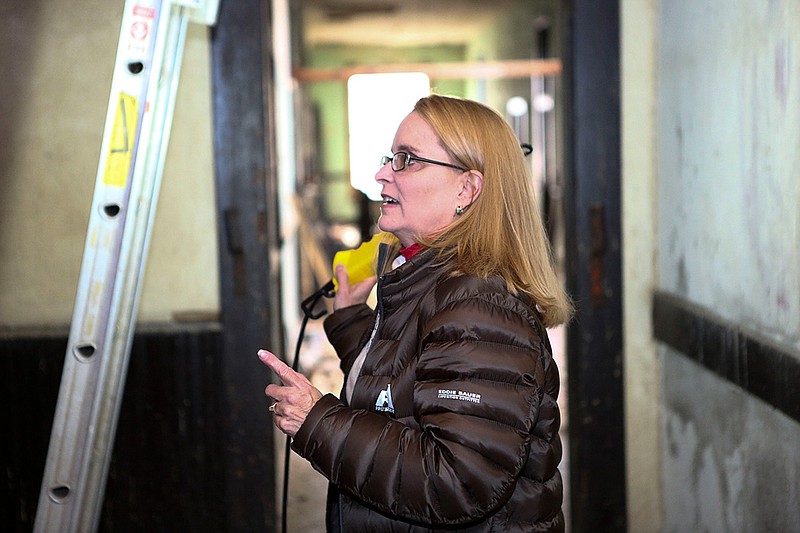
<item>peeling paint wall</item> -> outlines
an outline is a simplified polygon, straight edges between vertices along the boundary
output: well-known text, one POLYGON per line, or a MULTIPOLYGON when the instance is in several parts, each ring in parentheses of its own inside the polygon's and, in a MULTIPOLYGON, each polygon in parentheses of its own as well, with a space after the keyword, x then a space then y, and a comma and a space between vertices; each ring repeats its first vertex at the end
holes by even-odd
MULTIPOLYGON (((657 239, 659 288, 710 309, 731 322, 795 351, 800 347, 800 120, 800 4, 794 0, 661 0, 659 10, 657 129, 657 239)), ((665 531, 797 531, 799 521, 800 424, 674 352, 663 347, 663 458, 665 531)))
POLYGON ((800 522, 800 425, 762 402, 744 396, 736 386, 716 378, 695 363, 677 354, 667 354, 668 362, 665 373, 666 388, 664 424, 665 452, 664 484, 667 532, 701 531, 718 532, 798 531, 800 522))
POLYGON ((746 324, 773 339, 800 347, 800 149, 800 38, 800 4, 793 0, 747 1, 714 0, 710 1, 673 0, 661 2, 661 61, 659 74, 660 210, 661 287, 714 310, 733 322, 746 324))

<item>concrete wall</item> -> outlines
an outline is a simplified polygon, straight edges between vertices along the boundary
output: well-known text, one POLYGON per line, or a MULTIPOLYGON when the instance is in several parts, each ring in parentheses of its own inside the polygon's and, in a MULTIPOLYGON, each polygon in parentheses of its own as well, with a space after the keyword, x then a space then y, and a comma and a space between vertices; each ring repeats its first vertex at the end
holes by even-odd
MULTIPOLYGON (((90 0, 76 3, 65 0, 44 0, 28 2, 2 2, 0 13, 4 28, 0 35, 0 67, 4 80, 0 87, 0 299, 0 326, 29 326, 66 325, 71 320, 98 161, 123 6, 121 2, 90 0)), ((189 30, 171 140, 140 306, 140 321, 171 320, 176 312, 196 311, 216 313, 219 308, 210 104, 208 28, 192 24, 189 30)))
MULTIPOLYGON (((787 346, 800 347, 800 124, 796 119, 800 114, 800 44, 795 33, 800 24, 800 7, 794 0, 693 2, 690 0, 661 2, 658 105, 659 111, 658 217, 659 287, 713 310, 727 320, 787 346)), ((790 531, 800 523, 798 472, 800 465, 800 426, 754 398, 666 350, 664 384, 664 449, 666 530, 753 531, 790 531)))
POLYGON ((748 325, 775 339, 800 347, 800 246, 800 150, 800 78, 800 43, 795 32, 800 25, 800 4, 791 0, 774 0, 769 2, 716 0, 702 3, 686 1, 662 2, 659 104, 660 179, 659 240, 662 262, 660 285, 674 293, 690 296, 693 301, 717 310, 724 318, 748 325))
POLYGON ((653 347, 650 320, 652 290, 658 288, 695 303, 795 354, 800 346, 800 162, 800 84, 800 44, 795 31, 800 25, 800 6, 792 0, 708 0, 623 0, 623 57, 626 375, 629 484, 630 531, 794 531, 799 521, 800 426, 795 421, 667 347, 653 347), (649 523, 644 508, 654 516, 649 523))
POLYGON ((663 446, 665 510, 665 532, 703 531, 714 532, 796 532, 800 527, 800 445, 800 424, 760 401, 750 397, 737 387, 710 374, 697 364, 679 354, 665 350, 664 442, 663 446))

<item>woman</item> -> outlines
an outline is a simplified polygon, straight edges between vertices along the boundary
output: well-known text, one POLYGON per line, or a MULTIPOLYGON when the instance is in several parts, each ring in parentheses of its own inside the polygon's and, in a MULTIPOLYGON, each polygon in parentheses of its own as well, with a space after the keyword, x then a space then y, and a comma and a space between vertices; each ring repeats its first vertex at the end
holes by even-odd
POLYGON ((379 228, 393 235, 394 246, 381 245, 379 256, 378 304, 375 312, 364 303, 376 278, 351 285, 341 264, 335 272, 339 287, 334 300, 334 313, 325 320, 325 331, 340 357, 346 383, 341 398, 323 394, 268 351, 259 351, 261 360, 276 372, 283 385, 269 384, 265 393, 276 401, 271 407, 276 427, 293 438, 292 448, 331 481, 326 519, 328 531, 563 531, 562 484, 557 467, 561 457, 557 399, 559 380, 545 329, 567 321, 572 308, 556 277, 526 163, 516 137, 502 117, 484 105, 468 100, 435 95, 421 99, 400 125, 392 145, 393 157, 385 157, 375 179, 384 187, 379 228))

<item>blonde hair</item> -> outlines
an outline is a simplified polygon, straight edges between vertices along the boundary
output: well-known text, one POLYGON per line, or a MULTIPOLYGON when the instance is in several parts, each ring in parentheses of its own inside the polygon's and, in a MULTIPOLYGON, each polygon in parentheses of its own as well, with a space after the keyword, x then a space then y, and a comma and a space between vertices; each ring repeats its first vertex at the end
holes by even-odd
POLYGON ((478 197, 456 221, 434 235, 421 239, 420 244, 439 249, 441 258, 455 265, 455 271, 484 278, 494 275, 502 276, 512 293, 524 292, 532 298, 542 315, 544 326, 551 327, 567 322, 573 313, 573 307, 555 272, 551 248, 545 232, 534 190, 531 174, 516 136, 503 117, 489 107, 471 100, 437 95, 432 95, 418 100, 414 109, 432 127, 452 162, 465 168, 480 171, 483 175, 482 190, 478 197))

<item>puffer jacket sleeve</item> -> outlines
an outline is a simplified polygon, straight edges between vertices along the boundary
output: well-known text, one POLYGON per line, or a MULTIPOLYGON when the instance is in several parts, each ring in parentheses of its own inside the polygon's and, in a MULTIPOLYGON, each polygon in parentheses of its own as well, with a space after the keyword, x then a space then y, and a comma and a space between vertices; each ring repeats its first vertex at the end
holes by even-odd
POLYGON ((459 525, 483 519, 501 507, 511 496, 528 456, 532 428, 536 424, 543 392, 542 339, 539 328, 533 326, 529 308, 507 294, 496 293, 447 298, 423 325, 414 387, 413 408, 414 424, 405 424, 375 412, 346 408, 332 396, 325 396, 312 410, 292 443, 294 451, 306 458, 336 486, 377 509, 414 522, 433 525, 459 525))
POLYGON ((346 375, 351 367, 365 341, 365 336, 374 319, 373 310, 366 304, 359 304, 339 309, 327 317, 323 323, 326 334, 340 359, 340 367, 346 375))

